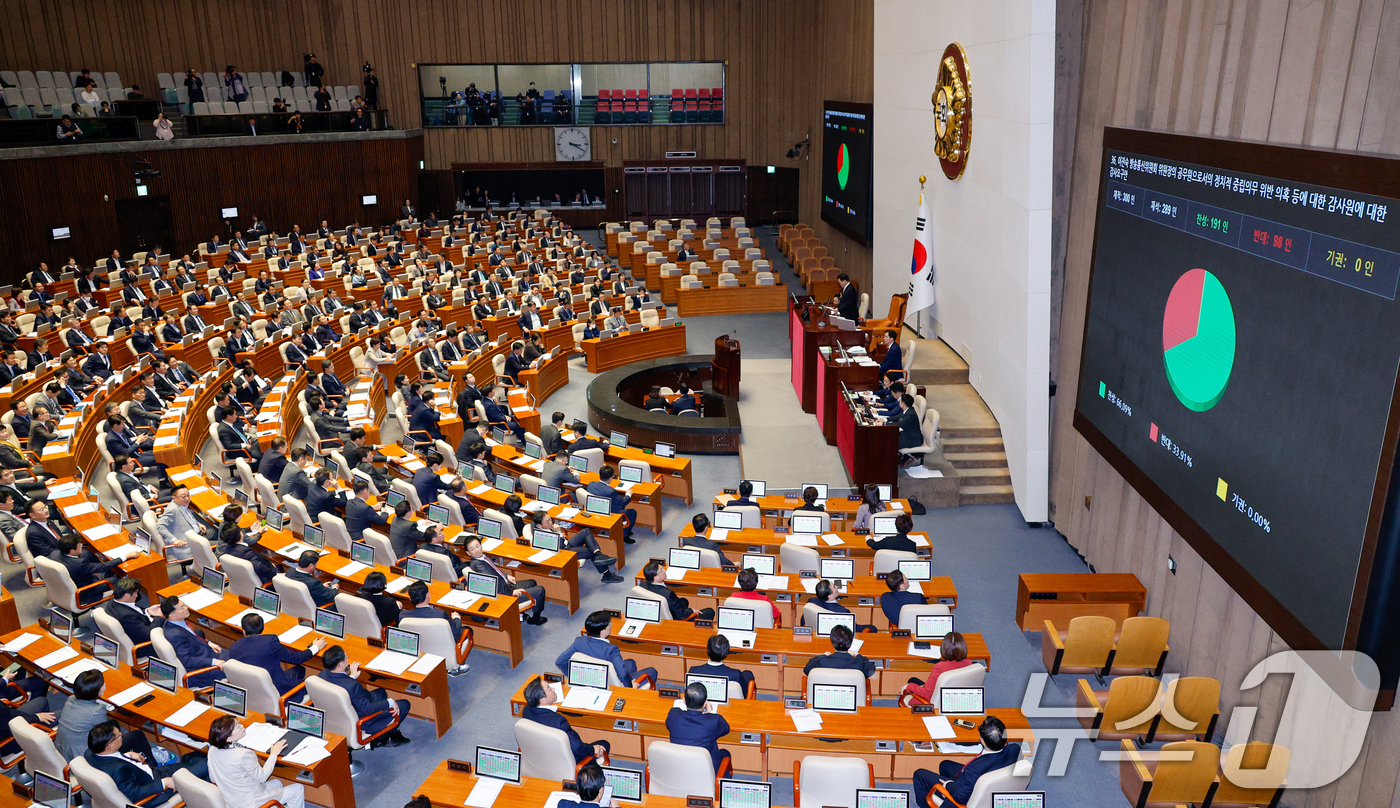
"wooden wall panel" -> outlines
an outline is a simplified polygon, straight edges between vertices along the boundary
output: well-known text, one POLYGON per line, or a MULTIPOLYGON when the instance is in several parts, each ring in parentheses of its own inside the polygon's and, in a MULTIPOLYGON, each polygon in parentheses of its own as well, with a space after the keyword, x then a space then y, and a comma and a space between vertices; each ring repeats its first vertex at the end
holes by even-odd
MULTIPOLYGON (((1238 682, 1259 660, 1286 647, 1268 626, 1072 428, 1073 390, 1077 377, 1096 211, 1103 127, 1120 126, 1400 155, 1400 0, 1077 0, 1084 28, 1059 32, 1061 47, 1073 43, 1064 60, 1078 63, 1078 70, 1060 69, 1061 79, 1076 82, 1073 92, 1058 89, 1071 103, 1059 107, 1074 120, 1059 122, 1069 142, 1056 145, 1068 152, 1063 194, 1057 192, 1055 218, 1065 233, 1065 267, 1056 290, 1056 378, 1070 395, 1053 398, 1051 506, 1055 525, 1097 571, 1134 571, 1149 589, 1148 612, 1172 620, 1170 671, 1221 678, 1224 717, 1237 705, 1257 706, 1256 737, 1270 737, 1288 692, 1283 677, 1270 677, 1261 688, 1239 694, 1238 682), (1177 561, 1176 574, 1165 571, 1168 553, 1177 561)), ((1315 808, 1400 807, 1397 771, 1400 767, 1400 715, 1392 712, 1374 716, 1362 757, 1342 779, 1328 787, 1286 795, 1285 804, 1315 808)), ((1080 19, 1062 12, 1060 20, 1080 19)))

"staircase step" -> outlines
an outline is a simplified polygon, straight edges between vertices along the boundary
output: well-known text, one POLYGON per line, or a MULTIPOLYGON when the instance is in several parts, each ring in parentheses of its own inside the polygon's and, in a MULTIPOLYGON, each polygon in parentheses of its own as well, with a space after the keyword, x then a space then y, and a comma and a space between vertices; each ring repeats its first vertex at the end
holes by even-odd
POLYGON ((964 453, 945 454, 945 459, 957 469, 973 468, 1000 468, 1008 466, 1005 452, 970 452, 964 453))
POLYGON ((1015 502, 1012 486, 1008 485, 988 485, 984 486, 973 486, 960 488, 959 505, 990 504, 1009 504, 1015 502))
POLYGON ((995 437, 1000 438, 1002 434, 999 427, 953 427, 940 425, 940 431, 943 439, 956 438, 976 438, 995 437))
POLYGON ((1011 485, 1011 480, 1008 468, 970 468, 972 469, 961 470, 958 476, 958 480, 964 491, 969 487, 989 485, 1011 485))
POLYGON ((949 437, 945 435, 941 442, 945 455, 950 454, 976 452, 989 452, 1004 451, 1004 444, 1000 437, 949 437))
POLYGON ((913 383, 926 386, 935 385, 970 384, 968 367, 961 368, 915 368, 910 373, 910 377, 913 383))

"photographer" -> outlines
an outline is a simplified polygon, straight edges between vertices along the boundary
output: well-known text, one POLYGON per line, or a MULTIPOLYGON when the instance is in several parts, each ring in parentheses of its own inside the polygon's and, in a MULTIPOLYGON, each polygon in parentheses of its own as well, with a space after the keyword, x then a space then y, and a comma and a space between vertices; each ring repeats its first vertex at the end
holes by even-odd
POLYGON ((365 73, 363 91, 366 104, 371 109, 378 109, 378 89, 379 81, 375 75, 374 69, 367 62, 363 69, 365 73))
POLYGON ((317 61, 317 57, 313 54, 308 53, 304 55, 304 72, 307 85, 319 87, 323 85, 324 67, 317 61))
POLYGON ((187 97, 190 104, 190 110, 192 114, 194 103, 205 101, 204 88, 204 82, 198 73, 192 68, 188 69, 184 80, 184 84, 187 89, 187 97))
POLYGON ((234 65, 227 65, 224 77, 224 83, 229 89, 231 100, 240 103, 247 100, 248 96, 248 92, 242 75, 238 73, 234 65))

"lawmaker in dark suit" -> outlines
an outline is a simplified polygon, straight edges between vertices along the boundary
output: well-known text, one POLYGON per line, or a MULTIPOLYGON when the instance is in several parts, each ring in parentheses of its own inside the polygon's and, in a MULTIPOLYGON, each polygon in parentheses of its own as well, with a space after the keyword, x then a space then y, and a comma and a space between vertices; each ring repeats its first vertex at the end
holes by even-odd
MULTIPOLYGON (((266 670, 279 693, 285 695, 302 683, 306 672, 302 665, 320 652, 327 644, 326 638, 318 638, 311 643, 308 649, 299 651, 284 645, 276 635, 263 633, 264 621, 258 614, 250 613, 241 618, 241 626, 245 636, 234 643, 229 650, 229 658, 266 670), (293 666, 284 668, 283 664, 293 666)), ((305 695, 304 690, 292 697, 291 701, 301 701, 305 695)))
POLYGON ((666 599, 669 613, 674 620, 685 620, 690 619, 692 615, 699 619, 709 620, 714 618, 716 612, 711 608, 706 608, 697 612, 690 609, 688 600, 679 596, 664 584, 665 576, 661 562, 653 559, 643 569, 645 583, 641 587, 666 599))
POLYGON ((839 316, 846 319, 855 320, 859 314, 859 304, 857 290, 846 273, 842 273, 837 277, 840 288, 837 306, 839 316))
POLYGON ((439 428, 440 415, 436 409, 426 405, 418 408, 411 417, 409 428, 410 432, 427 432, 430 437, 435 440, 445 440, 439 428))
POLYGON ((367 599, 374 606, 377 616, 382 627, 397 626, 400 618, 401 612, 397 598, 384 592, 387 582, 384 573, 372 570, 367 576, 357 596, 367 599))
POLYGON ((425 459, 426 467, 415 472, 412 479, 412 483, 421 505, 425 509, 431 504, 436 502, 439 493, 450 491, 450 486, 442 481, 440 475, 444 459, 441 453, 434 451, 428 453, 425 459))
POLYGON ((263 586, 270 586, 278 570, 266 557, 244 543, 243 531, 234 523, 223 523, 220 528, 219 538, 223 541, 221 555, 240 558, 250 563, 263 586))
POLYGON ((564 732, 568 738, 571 750, 577 764, 590 759, 604 759, 610 751, 610 742, 603 740, 585 743, 571 726, 565 717, 554 711, 545 708, 558 702, 558 696, 553 688, 545 686, 540 677, 536 676, 527 683, 524 694, 527 704, 522 713, 522 718, 564 732))
POLYGON ((908 534, 913 528, 912 518, 906 513, 900 513, 895 520, 896 535, 886 536, 878 539, 870 538, 866 540, 868 546, 877 551, 882 550, 894 550, 913 553, 917 552, 917 545, 909 538, 908 534))
POLYGON ((249 437, 238 424, 239 413, 231 407, 221 409, 215 414, 218 420, 217 433, 224 450, 234 457, 243 457, 252 460, 255 465, 261 461, 262 451, 255 437, 249 437))
POLYGON ((983 720, 978 729, 984 752, 965 765, 952 761, 942 761, 937 773, 924 769, 917 769, 913 777, 916 805, 929 805, 928 798, 931 791, 938 790, 940 798, 949 798, 958 805, 964 805, 971 797, 977 781, 983 774, 1015 764, 1019 759, 1021 752, 1019 743, 1007 743, 1005 724, 993 715, 983 720))
POLYGON ((673 707, 667 714, 666 723, 671 743, 702 748, 709 752, 717 774, 723 776, 731 753, 718 747, 718 740, 730 733, 730 728, 724 717, 713 711, 715 707, 707 701, 707 692, 705 686, 698 683, 692 683, 685 688, 684 695, 685 708, 673 707))
POLYGON ((887 574, 885 582, 890 591, 881 594, 881 607, 891 627, 898 627, 899 613, 903 606, 914 604, 920 605, 928 603, 924 595, 909 591, 908 582, 902 572, 897 569, 887 574))
POLYGON ((460 619, 455 613, 451 615, 431 605, 429 601, 429 587, 421 581, 416 581, 407 588, 406 594, 414 608, 400 611, 399 618, 443 619, 447 621, 455 642, 460 641, 465 632, 465 628, 460 619))
POLYGON ((698 406, 696 398, 685 384, 681 384, 678 390, 679 396, 669 407, 670 413, 674 415, 686 410, 698 410, 698 406))
POLYGON ((730 650, 729 639, 720 633, 710 637, 707 643, 707 662, 691 667, 687 673, 708 676, 721 676, 739 684, 745 698, 749 697, 750 687, 754 681, 754 675, 750 671, 733 668, 723 664, 730 650))
POLYGON ((470 567, 471 571, 496 577, 498 595, 507 595, 514 596, 523 601, 531 598, 535 604, 527 621, 533 625, 541 625, 548 621, 542 614, 545 604, 545 590, 532 580, 517 580, 498 568, 485 556, 479 537, 473 536, 467 540, 466 549, 471 560, 470 567))
POLYGON ((317 607, 335 611, 335 597, 338 590, 325 584, 315 576, 316 565, 319 558, 319 551, 312 549, 306 549, 298 558, 296 568, 285 574, 289 579, 303 583, 308 589, 310 596, 317 607))
POLYGON ((333 493, 325 487, 332 477, 330 471, 323 468, 317 472, 316 476, 311 485, 304 503, 309 517, 314 523, 319 524, 321 515, 326 512, 334 515, 335 509, 343 504, 342 495, 338 492, 333 493))
MULTIPOLYGON (((164 618, 160 616, 160 609, 158 605, 153 609, 143 609, 137 604, 143 590, 139 581, 130 577, 124 577, 117 580, 114 585, 113 599, 103 607, 109 615, 117 621, 135 647, 149 642, 151 629, 164 625, 164 618)), ((148 647, 137 652, 138 656, 144 656, 152 653, 148 647)))
POLYGON ((363 532, 367 529, 373 529, 382 533, 384 528, 389 524, 388 517, 368 504, 366 500, 369 495, 369 482, 356 476, 352 485, 353 496, 346 505, 345 518, 346 529, 353 541, 363 541, 363 532))
POLYGON ((308 458, 304 448, 299 447, 292 450, 290 456, 291 462, 287 463, 280 476, 277 489, 279 496, 290 496, 304 501, 310 488, 310 481, 303 468, 308 458))
POLYGON ((287 464, 286 447, 286 442, 284 438, 279 437, 274 439, 268 450, 264 453, 256 468, 256 472, 275 485, 280 481, 282 472, 287 464))
POLYGON ((886 349, 886 353, 879 366, 878 373, 878 378, 884 379, 892 371, 902 371, 902 355, 900 347, 897 341, 897 332, 891 329, 886 330, 882 339, 886 349))
POLYGON ((140 553, 132 552, 126 556, 108 561, 100 560, 73 536, 64 536, 59 542, 60 555, 58 561, 66 568, 79 596, 79 605, 83 606, 98 600, 110 590, 110 581, 105 580, 117 574, 119 565, 126 560, 138 557, 140 553))
POLYGON ((189 625, 190 610, 177 597, 171 596, 161 600, 161 611, 165 621, 162 627, 166 638, 170 643, 187 674, 202 671, 189 677, 186 686, 195 689, 210 687, 215 682, 226 678, 221 668, 228 653, 215 644, 206 640, 203 632, 189 625))
POLYGON ((397 746, 409 743, 409 739, 401 734, 397 727, 410 710, 409 701, 390 699, 386 691, 381 688, 371 691, 355 680, 359 673, 359 664, 347 665, 346 652, 342 646, 332 645, 322 654, 324 670, 318 675, 326 681, 347 691, 353 708, 360 719, 370 719, 363 724, 362 731, 368 735, 377 734, 384 730, 391 730, 371 742, 371 748, 386 746, 397 746))
POLYGON ((158 767, 153 760, 138 761, 122 754, 123 733, 116 721, 105 721, 91 728, 88 734, 86 751, 83 756, 93 767, 109 775, 117 788, 130 803, 140 803, 152 797, 149 804, 159 806, 177 796, 173 788, 173 774, 180 769, 187 769, 203 780, 209 776, 206 758, 196 753, 188 753, 177 762, 158 767))
POLYGON ((395 518, 390 528, 389 537, 392 549, 396 559, 402 559, 414 555, 421 544, 427 541, 427 536, 417 529, 415 521, 408 517, 412 510, 411 506, 406 500, 399 503, 395 508, 395 518))
POLYGON ((851 629, 843 625, 837 625, 832 627, 829 639, 834 650, 823 655, 814 657, 804 666, 804 674, 809 674, 817 668, 848 670, 860 670, 868 680, 876 671, 874 662, 859 654, 853 655, 849 652, 854 635, 851 629))
MULTIPOLYGON (((898 446, 899 450, 910 449, 923 445, 924 439, 919 421, 918 413, 914 408, 914 400, 910 394, 906 393, 899 398, 901 412, 897 420, 899 428, 899 437, 898 446)), ((901 460, 901 465, 910 465, 923 462, 923 455, 907 454, 901 460)))

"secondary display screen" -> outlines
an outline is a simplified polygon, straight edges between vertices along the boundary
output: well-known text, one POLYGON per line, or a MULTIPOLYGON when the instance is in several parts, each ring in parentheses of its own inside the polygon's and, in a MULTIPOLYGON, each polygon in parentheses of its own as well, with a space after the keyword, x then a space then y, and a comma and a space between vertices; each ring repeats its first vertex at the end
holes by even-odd
POLYGON ((1291 645, 1343 649, 1354 600, 1359 604, 1369 579, 1362 548, 1377 529, 1391 468, 1395 435, 1387 436, 1400 356, 1400 200, 1309 182, 1303 178, 1375 189, 1375 160, 1356 156, 1109 129, 1107 134, 1074 425, 1291 645))
POLYGON ((871 234, 872 105, 831 101, 823 103, 822 156, 822 190, 821 213, 822 219, 846 233, 863 245, 869 245, 871 234))

